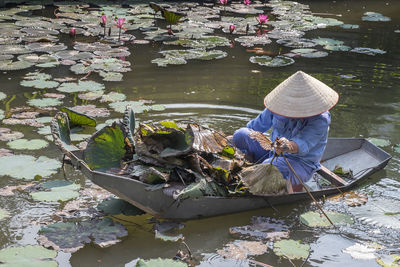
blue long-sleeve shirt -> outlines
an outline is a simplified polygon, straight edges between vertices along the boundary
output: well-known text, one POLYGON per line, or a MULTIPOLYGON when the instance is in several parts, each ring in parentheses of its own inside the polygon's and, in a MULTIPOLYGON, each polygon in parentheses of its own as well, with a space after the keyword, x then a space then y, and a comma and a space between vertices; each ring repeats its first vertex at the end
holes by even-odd
POLYGON ((262 132, 267 132, 272 126, 271 140, 273 141, 277 138, 285 137, 289 140, 296 142, 298 146, 298 153, 294 154, 289 153, 285 153, 286 157, 298 160, 315 170, 320 169, 320 163, 327 141, 330 122, 330 114, 328 111, 316 116, 301 119, 284 117, 273 113, 267 109, 266 109, 247 124, 247 128, 262 132))

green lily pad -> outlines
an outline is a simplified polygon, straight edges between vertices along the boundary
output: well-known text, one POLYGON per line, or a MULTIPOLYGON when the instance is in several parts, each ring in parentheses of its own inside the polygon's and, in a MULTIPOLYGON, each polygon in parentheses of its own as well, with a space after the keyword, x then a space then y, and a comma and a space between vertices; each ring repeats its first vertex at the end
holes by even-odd
MULTIPOLYGON (((300 215, 300 221, 304 224, 310 227, 330 227, 331 225, 329 221, 327 220, 325 216, 317 212, 314 212, 310 211, 300 215)), ((325 212, 329 218, 335 225, 338 224, 344 223, 353 224, 353 220, 349 215, 341 213, 335 212, 325 211, 325 212)))
POLYGON ((152 60, 151 63, 157 64, 158 67, 167 67, 167 65, 182 65, 187 64, 187 62, 184 58, 174 57, 169 57, 167 58, 157 58, 152 60))
POLYGON ((40 175, 44 177, 47 177, 53 174, 57 173, 57 169, 61 167, 61 163, 57 160, 51 159, 44 156, 40 156, 39 159, 29 155, 14 155, 12 156, 6 156, 0 158, 0 175, 4 175, 19 179, 23 179, 32 180, 36 175, 40 175))
POLYGON ((290 259, 305 259, 307 258, 309 254, 310 246, 307 244, 301 244, 300 241, 290 240, 281 240, 274 243, 274 248, 273 250, 276 255, 286 257, 290 259))
POLYGON ((100 100, 100 102, 120 102, 125 100, 126 99, 126 95, 122 93, 115 92, 111 92, 107 94, 103 94, 100 100))
POLYGON ((30 72, 26 74, 25 75, 23 79, 26 80, 49 80, 53 77, 49 74, 48 74, 41 72, 35 71, 37 72, 30 72))
POLYGON ((112 199, 105 200, 102 202, 98 204, 97 209, 101 211, 105 214, 108 215, 112 215, 123 214, 127 216, 134 216, 144 214, 145 212, 125 201, 121 199, 110 198, 112 199))
POLYGON ((49 107, 61 105, 63 102, 58 99, 52 98, 43 98, 41 99, 31 99, 26 102, 31 106, 40 107, 49 107))
POLYGON ((87 221, 73 222, 62 222, 49 225, 41 228, 39 232, 40 235, 38 239, 39 243, 48 247, 52 247, 56 250, 61 250, 67 252, 74 252, 80 249, 87 243, 93 242, 101 247, 106 247, 121 241, 118 239, 127 235, 128 233, 124 226, 117 222, 115 222, 110 218, 105 218, 103 219, 95 219, 87 221))
POLYGON ((24 80, 19 84, 22 86, 29 87, 33 87, 39 89, 48 89, 57 87, 59 84, 59 83, 55 81, 43 80, 24 80))
POLYGON ((49 201, 53 202, 60 201, 67 201, 78 197, 79 195, 78 190, 80 189, 80 185, 64 180, 54 180, 40 184, 40 187, 48 190, 46 191, 35 192, 30 194, 33 199, 37 201, 49 201))
POLYGON ((123 101, 121 102, 114 102, 109 104, 110 107, 115 111, 120 113, 124 113, 126 109, 126 106, 130 106, 134 113, 141 113, 145 111, 149 111, 151 109, 143 103, 139 101, 123 101))
POLYGON ((68 115, 69 123, 70 123, 70 127, 79 126, 85 125, 95 127, 96 125, 97 124, 95 119, 82 113, 81 113, 65 107, 59 109, 64 112, 68 115))
POLYGON ((20 139, 12 141, 11 141, 6 144, 12 149, 21 150, 36 150, 44 148, 48 146, 48 142, 44 140, 38 139, 33 139, 29 140, 25 139, 20 139))
POLYGON ((4 119, 5 115, 4 117, 4 111, 0 109, 0 120, 4 119))
POLYGON ((272 42, 266 35, 262 36, 241 36, 237 38, 235 38, 235 41, 240 43, 242 46, 247 47, 252 47, 256 45, 264 45, 268 44, 272 42))
POLYGON ((319 38, 311 40, 319 45, 324 46, 329 45, 334 46, 338 45, 342 45, 345 43, 342 41, 329 38, 319 38))
POLYGON ((268 56, 253 56, 248 60, 253 63, 258 64, 262 66, 273 67, 281 67, 290 65, 294 63, 295 61, 291 58, 283 56, 277 56, 273 58, 268 56))
POLYGON ((378 54, 384 54, 387 52, 385 51, 380 49, 376 49, 363 47, 359 47, 352 49, 350 52, 358 53, 363 54, 374 56, 378 54))
POLYGON ((0 54, 14 54, 12 55, 20 54, 24 54, 32 52, 23 45, 0 45, 0 54))
POLYGON ((7 96, 5 93, 1 92, 0 93, 0 101, 6 98, 7 96))
POLYGON ((51 55, 45 54, 41 55, 33 54, 26 54, 18 56, 18 59, 22 61, 26 61, 31 62, 36 64, 41 63, 57 62, 58 61, 57 58, 51 55))
POLYGON ((43 267, 55 267, 59 266, 55 258, 57 255, 57 251, 47 249, 41 246, 33 245, 35 246, 30 245, 23 247, 11 247, 0 250, 0 259, 1 265, 5 267, 18 266, 43 267))
POLYGON ((150 106, 151 110, 156 111, 163 111, 165 110, 165 106, 164 105, 156 104, 157 105, 152 105, 150 106))
POLYGON ((303 57, 310 58, 318 58, 325 57, 329 55, 327 52, 323 51, 319 51, 315 49, 309 48, 301 48, 299 49, 294 49, 290 51, 293 53, 298 54, 303 57))
POLYGON ((3 209, 0 208, 0 221, 5 218, 9 217, 9 214, 7 210, 3 209))
POLYGON ((49 53, 50 52, 54 52, 64 50, 68 49, 66 48, 68 47, 63 44, 59 44, 48 42, 40 43, 42 42, 34 42, 36 43, 27 44, 25 47, 30 50, 32 51, 41 52, 45 52, 49 53))
POLYGON ((6 60, 2 60, 4 61, 0 61, 0 69, 1 71, 18 70, 29 68, 35 64, 25 61, 18 61, 6 60))
POLYGON ((382 15, 382 14, 375 12, 365 12, 363 17, 361 19, 364 21, 373 21, 378 22, 376 21, 383 22, 391 21, 391 18, 382 15))
POLYGON ((79 81, 78 83, 70 82, 66 82, 61 84, 57 89, 58 91, 63 92, 69 93, 80 92, 95 91, 104 90, 105 86, 102 84, 92 81, 79 81))
POLYGON ((154 259, 146 260, 140 259, 137 261, 135 266, 138 267, 181 267, 185 267, 189 266, 185 263, 180 261, 176 261, 171 259, 165 259, 157 258, 159 259, 154 259))
POLYGON ((79 142, 87 139, 91 137, 91 135, 89 134, 81 134, 73 133, 70 135, 71 141, 75 142, 79 142))
POLYGON ((84 100, 97 100, 95 99, 101 98, 104 92, 101 90, 99 91, 94 91, 82 93, 78 95, 78 98, 84 100))
POLYGON ((106 126, 94 134, 88 142, 86 149, 84 151, 84 159, 85 161, 91 169, 100 170, 106 170, 113 167, 119 167, 121 159, 123 158, 126 153, 125 146, 125 137, 124 133, 119 124, 114 123, 110 126, 106 126))
POLYGON ((326 45, 325 44, 324 49, 332 51, 347 51, 351 50, 351 47, 343 45, 326 45))
POLYGON ((377 146, 384 147, 392 145, 390 144, 392 143, 388 140, 383 139, 379 138, 367 138, 368 141, 377 146))
POLYGON ((101 71, 100 70, 99 75, 104 78, 102 79, 105 81, 122 81, 123 75, 123 74, 116 72, 107 72, 101 71))
POLYGON ((343 24, 339 26, 342 28, 345 29, 359 29, 359 25, 353 24, 343 24))

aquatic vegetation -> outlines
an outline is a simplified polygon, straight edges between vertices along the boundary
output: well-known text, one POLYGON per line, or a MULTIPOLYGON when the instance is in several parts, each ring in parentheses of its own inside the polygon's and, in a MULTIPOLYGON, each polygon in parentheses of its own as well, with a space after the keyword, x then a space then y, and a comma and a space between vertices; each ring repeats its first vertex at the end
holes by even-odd
POLYGON ((85 114, 69 108, 64 107, 60 109, 61 111, 66 113, 67 114, 70 126, 70 127, 87 125, 88 126, 96 126, 96 120, 92 117, 89 116, 85 114))
POLYGON ((73 222, 62 222, 48 225, 40 229, 39 234, 38 241, 42 246, 55 248, 55 250, 73 253, 83 247, 87 243, 93 242, 101 247, 106 247, 122 241, 118 238, 125 237, 128 233, 124 226, 117 222, 115 222, 110 218, 105 218, 103 219, 97 219, 85 221, 73 222))
POLYGON ((78 81, 77 83, 73 82, 65 82, 60 85, 57 89, 57 91, 68 93, 80 92, 97 91, 102 90, 105 88, 104 84, 98 83, 94 81, 78 81))
POLYGON ((273 250, 276 255, 289 258, 290 259, 305 259, 307 258, 309 254, 310 246, 307 244, 303 244, 302 245, 300 241, 290 240, 282 240, 274 242, 274 246, 273 250))
POLYGON ((0 93, 0 101, 6 98, 7 96, 5 93, 1 92, 0 93))
POLYGON ((335 196, 328 198, 329 201, 336 203, 344 201, 347 205, 351 207, 358 206, 362 205, 368 202, 368 198, 367 194, 356 192, 344 192, 346 193, 339 194, 335 196))
POLYGON ((13 54, 11 55, 25 54, 29 53, 32 51, 28 48, 27 48, 23 45, 0 45, 0 54, 13 54))
POLYGON ((66 50, 67 48, 68 47, 63 44, 49 43, 30 43, 32 44, 27 44, 25 47, 28 49, 32 51, 41 52, 47 52, 47 53, 51 52, 55 52, 63 50, 66 50))
MULTIPOLYGON (((4 219, 5 218, 9 217, 10 216, 7 210, 3 209, 0 208, 0 221, 4 219)), ((1 251, 0 254, 1 256, 1 251)))
POLYGON ((110 114, 109 110, 106 108, 99 108, 94 105, 82 105, 80 106, 75 106, 70 108, 70 109, 79 113, 82 113, 90 117, 108 117, 110 114))
POLYGON ((302 56, 300 57, 312 58, 316 58, 325 57, 329 55, 327 52, 323 51, 318 51, 317 49, 309 48, 298 48, 300 49, 295 49, 291 50, 291 54, 292 53, 302 56))
POLYGON ((122 93, 115 92, 111 92, 107 94, 103 94, 101 97, 100 102, 120 102, 125 100, 126 99, 126 95, 122 93))
MULTIPOLYGON (((300 221, 304 224, 310 227, 329 227, 331 226, 330 222, 326 219, 326 217, 321 214, 317 212, 310 211, 300 215, 300 221)), ((354 224, 353 220, 349 215, 342 213, 328 211, 326 212, 325 212, 330 219, 335 225, 345 223, 350 224, 354 224)))
POLYGON ((12 156, 6 156, 0 158, 0 175, 9 176, 13 178, 31 180, 37 175, 45 177, 49 176, 53 174, 57 173, 57 169, 61 167, 61 163, 57 160, 49 158, 45 156, 41 156, 38 158, 28 155, 14 155, 12 156))
POLYGON ((248 60, 251 62, 262 66, 273 67, 281 67, 290 65, 294 63, 295 61, 291 58, 284 56, 278 56, 271 58, 273 57, 265 56, 253 56, 248 60))
POLYGON ((8 142, 7 144, 11 149, 22 150, 36 150, 44 148, 48 146, 48 142, 45 141, 40 139, 33 139, 29 140, 25 139, 18 139, 8 142))
POLYGON ((143 102, 139 101, 124 101, 120 102, 113 102, 109 104, 109 107, 113 109, 115 111, 120 113, 124 113, 126 109, 127 106, 130 106, 134 113, 141 113, 145 111, 149 111, 150 110, 150 106, 144 104, 143 102))
POLYGON ((146 260, 140 259, 137 261, 135 266, 138 267, 149 267, 156 266, 181 267, 185 267, 189 266, 187 264, 180 261, 178 261, 170 259, 165 259, 157 258, 159 259, 154 259, 146 260))
POLYGON ((357 47, 349 51, 351 52, 363 54, 374 56, 378 54, 384 54, 387 52, 385 51, 380 49, 376 49, 363 47, 357 47))
POLYGON ((390 141, 386 139, 376 138, 371 137, 366 139, 368 140, 368 141, 377 146, 384 147, 392 145, 390 141))
POLYGON ((245 259, 249 256, 256 256, 261 255, 266 253, 268 249, 268 246, 262 242, 258 241, 250 241, 238 240, 231 243, 226 244, 224 249, 217 250, 217 253, 226 258, 230 258, 236 260, 245 259))
POLYGON ((40 99, 30 99, 26 102, 31 106, 38 107, 49 107, 61 105, 63 103, 61 100, 54 98, 44 98, 40 99))
POLYGON ((341 251, 344 253, 350 254, 352 258, 359 259, 367 260, 371 259, 375 259, 376 257, 374 253, 375 253, 376 249, 375 249, 359 243, 357 243, 353 245, 349 247, 348 247, 341 251))
POLYGON ((29 245, 24 247, 10 247, 0 250, 0 262, 6 266, 21 266, 44 267, 55 267, 59 265, 56 260, 57 252, 53 250, 47 249, 41 246, 35 245, 29 245))
POLYGON ((59 84, 59 83, 55 81, 46 80, 40 79, 36 79, 38 80, 24 80, 20 82, 21 87, 22 86, 29 87, 33 87, 39 89, 47 89, 54 88, 60 85, 59 84))
POLYGON ((235 38, 235 41, 240 43, 242 46, 247 47, 251 47, 257 45, 263 45, 268 44, 272 42, 267 36, 268 35, 264 35, 260 36, 242 36, 235 38))
POLYGON ((37 201, 45 201, 52 202, 63 201, 67 201, 78 197, 79 195, 78 190, 80 189, 80 185, 75 183, 70 182, 65 180, 53 180, 39 184, 39 190, 30 194, 33 199, 37 201))
POLYGON ((20 61, 6 60, 2 60, 4 61, 0 61, 0 70, 2 71, 17 70, 26 69, 31 67, 35 64, 30 62, 24 61, 20 61))
POLYGON ((364 21, 373 21, 386 22, 391 20, 391 18, 382 15, 382 14, 375 12, 365 12, 363 17, 361 19, 364 21))

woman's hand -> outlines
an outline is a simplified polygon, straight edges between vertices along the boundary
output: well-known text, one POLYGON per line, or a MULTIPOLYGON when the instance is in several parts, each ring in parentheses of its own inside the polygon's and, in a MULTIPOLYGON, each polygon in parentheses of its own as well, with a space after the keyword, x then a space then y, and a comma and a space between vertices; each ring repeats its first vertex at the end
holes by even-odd
POLYGON ((275 152, 279 155, 283 153, 297 153, 298 151, 298 147, 296 143, 285 138, 286 137, 282 137, 278 140, 277 141, 275 147, 275 152))

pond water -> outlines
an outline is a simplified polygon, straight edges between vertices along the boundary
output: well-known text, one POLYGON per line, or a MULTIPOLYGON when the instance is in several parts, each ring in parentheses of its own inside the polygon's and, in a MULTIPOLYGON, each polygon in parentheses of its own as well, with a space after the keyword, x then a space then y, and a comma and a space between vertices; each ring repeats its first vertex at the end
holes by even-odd
MULTIPOLYGON (((240 3, 227 5, 167 3, 181 12, 186 12, 191 21, 171 26, 176 37, 200 40, 203 35, 223 36, 219 44, 198 42, 209 51, 215 49, 222 58, 209 60, 187 59, 199 52, 193 51, 185 58, 176 55, 172 62, 188 62, 181 65, 159 66, 151 61, 163 57, 161 51, 177 49, 191 49, 154 40, 158 38, 171 39, 164 19, 145 4, 133 4, 124 7, 107 5, 97 8, 62 6, 56 11, 50 5, 45 8, 20 6, 0 10, 0 60, 7 60, 7 54, 15 61, 23 47, 10 45, 26 44, 29 50, 21 53, 42 55, 54 47, 38 40, 48 33, 54 41, 65 45, 67 50, 76 51, 76 42, 93 43, 102 39, 101 11, 107 15, 109 26, 111 15, 127 19, 122 27, 124 44, 117 41, 119 29, 113 24, 110 43, 116 48, 123 47, 115 62, 94 61, 93 54, 74 57, 50 52, 59 56, 47 61, 54 62, 42 67, 34 55, 27 60, 33 62, 29 68, 7 71, 4 66, 11 63, 0 61, 0 127, 22 132, 25 139, 47 140, 48 129, 39 127, 49 124, 30 126, 18 124, 12 125, 9 119, 21 115, 32 116, 14 108, 30 105, 32 111, 41 112, 37 117, 55 116, 56 110, 42 110, 51 105, 55 108, 94 105, 106 113, 96 118, 98 123, 121 118, 122 114, 115 111, 109 101, 100 101, 102 94, 117 92, 126 97, 125 101, 141 101, 140 107, 151 106, 150 110, 136 113, 137 120, 143 122, 190 119, 208 127, 230 134, 256 116, 263 108, 263 97, 282 81, 298 70, 302 70, 334 88, 340 95, 339 103, 332 110, 331 137, 367 137, 394 156, 387 167, 372 176, 354 191, 368 195, 369 201, 363 206, 351 208, 324 203, 324 208, 348 213, 354 220, 354 224, 335 228, 309 228, 300 223, 299 215, 317 208, 309 201, 224 216, 183 222, 184 228, 177 231, 184 237, 194 257, 195 264, 202 266, 255 266, 254 260, 275 266, 300 266, 305 259, 290 260, 275 255, 272 241, 265 242, 269 248, 260 255, 245 255, 242 260, 225 259, 216 252, 239 239, 228 232, 230 227, 248 225, 254 216, 280 220, 275 231, 289 231, 290 238, 310 245, 310 254, 304 266, 378 266, 378 259, 386 259, 400 254, 398 243, 400 236, 400 133, 400 12, 400 2, 395 0, 377 1, 372 0, 304 1, 276 1, 252 2, 245 12, 256 11, 253 15, 231 13, 230 8, 237 10, 246 7, 240 3), (248 36, 256 36, 259 28, 256 17, 257 11, 269 15, 269 25, 263 26, 258 41, 265 43, 247 47, 235 39, 246 34, 246 25, 250 26, 248 36), (77 92, 43 83, 66 77, 79 78, 85 77, 84 81, 96 81, 77 92), (268 56, 272 58, 282 55, 290 65, 272 67, 251 63, 250 57, 268 56), (26 74, 39 71, 33 80, 44 73, 52 76, 39 83, 21 85, 22 80, 29 81, 26 74), (50 67, 55 62, 65 59, 92 66, 91 70, 72 70, 69 61, 50 67), (101 71, 105 74, 123 75, 122 81, 102 81, 101 71), (356 244, 362 244, 359 254, 343 252, 356 244), (93 100, 79 95, 88 91, 97 92, 97 98, 93 100), (45 93, 64 94, 65 98, 58 100, 45 93), (76 31, 75 38, 68 35, 72 24, 76 31), (236 25, 235 31, 229 35, 230 24, 236 25), (44 28, 29 28, 33 25, 44 28)), ((179 249, 186 250, 180 242, 165 241, 154 238, 153 219, 147 214, 138 216, 113 216, 129 231, 122 241, 106 248, 90 243, 73 253, 59 251, 56 260, 60 266, 135 266, 134 259, 173 258, 179 249)), ((65 203, 35 200, 31 197, 37 188, 19 189, 8 195, 0 190, 0 249, 36 244, 40 227, 62 220, 76 221, 91 218, 90 211, 81 211, 73 216, 54 214, 65 207, 65 203)), ((81 173, 66 164, 64 173, 56 161, 52 170, 37 182, 32 178, 49 164, 37 167, 28 156, 22 165, 4 173, 4 157, 0 157, 4 176, 0 168, 0 188, 66 178, 81 185, 80 198, 93 204, 106 197, 101 190, 93 196, 81 190, 92 186, 81 173), (10 177, 19 175, 23 169, 34 174, 29 181, 10 177)), ((56 146, 50 142, 47 146, 37 150, 30 150, 36 143, 20 148, 0 140, 0 149, 8 149, 16 155, 44 156, 61 162, 62 156, 56 146)), ((102 50, 98 45, 95 49, 81 48, 102 55, 111 49, 102 50)), ((95 130, 85 128, 81 133, 90 134, 95 130)))

